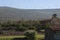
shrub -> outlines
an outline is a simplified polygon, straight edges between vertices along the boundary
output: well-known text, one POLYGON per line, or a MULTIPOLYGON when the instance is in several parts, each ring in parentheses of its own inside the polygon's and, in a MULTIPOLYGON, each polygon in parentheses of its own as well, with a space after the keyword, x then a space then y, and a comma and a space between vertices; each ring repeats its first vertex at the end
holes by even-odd
POLYGON ((26 38, 28 38, 30 40, 35 40, 35 32, 26 32, 25 34, 26 38))

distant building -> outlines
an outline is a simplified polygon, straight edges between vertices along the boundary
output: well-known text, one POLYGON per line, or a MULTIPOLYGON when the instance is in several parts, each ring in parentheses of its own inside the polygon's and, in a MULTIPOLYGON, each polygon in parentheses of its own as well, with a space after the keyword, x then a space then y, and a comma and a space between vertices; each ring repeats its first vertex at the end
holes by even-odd
POLYGON ((45 29, 45 40, 60 40, 60 20, 57 16, 57 14, 53 14, 52 19, 50 19, 51 21, 50 22, 50 26, 49 27, 45 29))

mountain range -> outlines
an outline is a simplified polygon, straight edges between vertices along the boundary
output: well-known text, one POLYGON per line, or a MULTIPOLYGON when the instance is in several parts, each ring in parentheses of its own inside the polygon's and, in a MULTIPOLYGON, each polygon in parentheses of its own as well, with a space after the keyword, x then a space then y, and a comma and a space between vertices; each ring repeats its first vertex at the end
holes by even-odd
POLYGON ((57 14, 60 19, 60 9, 20 9, 9 7, 0 7, 0 21, 5 20, 23 20, 21 19, 26 20, 35 20, 40 19, 38 20, 50 19, 51 18, 53 14, 57 14))

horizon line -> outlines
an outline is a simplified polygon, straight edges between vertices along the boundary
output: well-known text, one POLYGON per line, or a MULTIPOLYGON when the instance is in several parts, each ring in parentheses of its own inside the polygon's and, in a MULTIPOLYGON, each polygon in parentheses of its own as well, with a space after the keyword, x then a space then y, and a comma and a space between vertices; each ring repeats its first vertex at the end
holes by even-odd
POLYGON ((17 7, 5 6, 0 6, 1 7, 11 8, 20 9, 60 9, 60 8, 21 8, 17 7))

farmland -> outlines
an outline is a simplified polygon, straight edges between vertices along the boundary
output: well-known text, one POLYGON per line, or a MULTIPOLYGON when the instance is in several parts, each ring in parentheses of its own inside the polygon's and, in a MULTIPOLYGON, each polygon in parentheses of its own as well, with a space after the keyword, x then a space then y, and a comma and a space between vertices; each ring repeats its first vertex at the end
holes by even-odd
MULTIPOLYGON (((0 40, 13 40, 15 38, 24 38, 26 36, 0 36, 0 40)), ((37 34, 35 35, 36 39, 35 37, 36 40, 41 39, 41 40, 44 39, 44 34, 37 34)))

